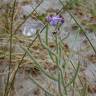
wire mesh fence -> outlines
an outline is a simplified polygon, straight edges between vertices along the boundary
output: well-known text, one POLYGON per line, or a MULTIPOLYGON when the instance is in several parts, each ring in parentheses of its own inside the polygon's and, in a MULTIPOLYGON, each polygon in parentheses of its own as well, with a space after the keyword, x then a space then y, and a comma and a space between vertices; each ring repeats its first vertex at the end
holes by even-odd
MULTIPOLYGON (((0 3, 0 58, 0 68, 4 71, 0 72, 0 96, 36 96, 34 95, 41 96, 87 96, 88 92, 89 84, 89 82, 85 76, 86 76, 84 68, 85 68, 89 65, 86 63, 89 63, 88 58, 86 58, 86 54, 90 53, 95 54, 93 57, 95 58, 96 52, 95 43, 94 44, 95 36, 92 32, 91 36, 93 37, 94 35, 94 41, 90 40, 88 32, 85 29, 80 23, 76 17, 74 16, 72 8, 74 9, 76 5, 81 4, 81 1, 79 0, 66 1, 62 0, 12 0, 14 1, 8 0, 1 0, 0 3), (85 46, 80 43, 84 40, 82 39, 86 39, 88 43, 88 49, 84 48, 85 46), (79 29, 77 33, 72 30, 72 25, 73 25, 75 24, 77 29, 79 29), (84 55, 82 50, 86 50, 88 51, 84 51, 84 55), (80 34, 79 31, 83 31, 80 34)), ((93 77, 94 78, 96 77, 95 72, 92 73, 94 74, 91 73, 93 77)), ((95 79, 92 79, 93 81, 94 83, 95 79)))

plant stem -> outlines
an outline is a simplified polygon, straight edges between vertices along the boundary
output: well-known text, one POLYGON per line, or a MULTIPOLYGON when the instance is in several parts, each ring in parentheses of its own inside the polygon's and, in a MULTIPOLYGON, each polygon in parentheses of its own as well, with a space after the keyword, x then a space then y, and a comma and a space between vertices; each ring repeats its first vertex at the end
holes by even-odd
POLYGON ((12 11, 11 18, 10 31, 10 51, 8 52, 10 52, 9 56, 10 54, 9 59, 9 70, 8 74, 7 81, 5 88, 4 96, 8 96, 9 92, 9 83, 10 73, 12 60, 12 36, 13 28, 13 24, 14 20, 13 20, 15 9, 16 4, 16 0, 14 0, 13 8, 12 11))

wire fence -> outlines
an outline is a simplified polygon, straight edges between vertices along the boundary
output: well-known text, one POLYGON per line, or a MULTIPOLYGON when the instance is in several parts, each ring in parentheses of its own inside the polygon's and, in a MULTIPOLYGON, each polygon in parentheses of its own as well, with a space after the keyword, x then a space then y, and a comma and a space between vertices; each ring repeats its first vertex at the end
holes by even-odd
MULTIPOLYGON (((69 9, 76 4, 81 2, 78 0, 73 0, 73 2, 71 2, 59 0, 54 1, 55 2, 59 4, 59 6, 58 10, 55 10, 54 8, 50 10, 46 10, 46 12, 47 13, 41 14, 39 13, 40 9, 42 9, 41 12, 44 8, 44 0, 36 0, 35 5, 36 5, 34 8, 34 3, 32 6, 30 3, 31 1, 32 0, 26 1, 26 0, 22 3, 19 1, 15 0, 12 2, 7 2, 5 5, 4 1, 0 1, 1 5, 0 6, 0 18, 1 16, 0 23, 0 35, 1 33, 0 39, 3 39, 0 43, 0 50, 1 55, 0 58, 5 61, 6 60, 8 64, 7 72, 6 73, 7 77, 6 81, 4 85, 4 88, 0 94, 2 93, 2 96, 13 96, 15 88, 15 85, 16 75, 19 71, 25 64, 26 63, 30 62, 34 65, 31 66, 35 66, 31 71, 35 69, 38 70, 46 76, 49 80, 50 81, 51 80, 56 83, 55 85, 56 89, 51 90, 46 88, 31 75, 29 74, 28 76, 32 82, 38 86, 43 92, 43 95, 40 96, 71 96, 70 93, 73 96, 77 95, 76 94, 79 96, 87 96, 88 92, 88 86, 87 82, 85 78, 82 79, 80 75, 80 70, 82 66, 81 66, 79 58, 83 56, 79 55, 80 54, 72 51, 74 50, 70 51, 70 50, 67 44, 65 44, 64 40, 65 40, 70 36, 70 32, 64 37, 63 35, 63 40, 60 36, 60 32, 64 23, 65 23, 64 13, 67 12, 71 18, 82 31, 85 37, 88 41, 91 47, 91 48, 94 52, 96 55, 96 49, 92 43, 89 37, 87 36, 86 31, 81 25, 70 10, 69 9), (37 48, 38 50, 38 47, 43 48, 42 52, 39 51, 38 55, 38 57, 40 53, 44 54, 43 51, 47 54, 43 55, 49 57, 45 60, 47 63, 47 59, 50 59, 52 64, 54 65, 52 71, 55 70, 55 66, 56 70, 55 74, 50 72, 50 70, 48 71, 44 67, 41 62, 39 62, 38 58, 35 57, 36 54, 32 48, 36 49, 37 48), (29 10, 30 12, 27 12, 27 15, 23 15, 19 13, 22 5, 26 5, 27 4, 25 3, 30 4, 31 11, 29 10), (75 64, 71 58, 72 56, 73 55, 69 56, 70 52, 71 52, 71 54, 77 55, 78 59, 75 64), (53 45, 54 49, 50 48, 50 43, 49 32, 51 33, 52 41, 53 42, 51 48, 53 45), (30 26, 25 28, 27 29, 24 29, 27 23, 25 22, 30 22, 28 26, 30 26), (34 21, 37 25, 32 25, 33 21, 34 21), (31 26, 34 26, 35 26, 32 30, 31 26), (25 63, 26 58, 29 59, 25 63), (22 31, 25 32, 22 36, 22 31), (40 21, 38 25, 36 22, 40 21), (50 29, 52 29, 52 32, 50 32, 50 29), (28 33, 29 30, 32 33, 28 33), (35 30, 35 34, 32 36, 34 32, 35 30), (31 20, 31 19, 34 20, 31 22, 31 20), (24 34, 26 35, 28 36, 24 36, 24 34), (53 90, 55 90, 55 94, 53 90), (47 12, 50 11, 49 13, 47 12), (44 35, 41 34, 43 33, 44 35), (43 39, 41 38, 44 37, 43 39), (33 44, 38 44, 36 45, 33 44)), ((4 72, 0 72, 1 76, 0 77, 4 76, 4 72)), ((29 7, 25 7, 27 11, 29 7)), ((52 1, 54 0, 50 0, 50 2, 54 2, 52 1)), ((45 9, 46 9, 47 5, 46 3, 45 6, 46 4, 45 9)), ((50 67, 50 64, 46 66, 50 67)), ((1 82, 3 81, 5 80, 1 80, 1 82)))

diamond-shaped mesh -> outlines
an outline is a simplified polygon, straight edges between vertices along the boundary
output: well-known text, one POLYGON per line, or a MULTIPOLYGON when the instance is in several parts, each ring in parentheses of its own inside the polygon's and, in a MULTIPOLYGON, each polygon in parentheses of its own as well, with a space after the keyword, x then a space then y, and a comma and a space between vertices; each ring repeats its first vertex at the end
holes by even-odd
MULTIPOLYGON (((94 38, 96 39, 94 35, 95 34, 88 34, 88 37, 87 34, 88 32, 84 33, 86 32, 73 15, 67 8, 69 3, 65 2, 68 0, 17 0, 15 4, 14 3, 15 0, 0 0, 0 33, 0 63, 2 63, 0 66, 4 65, 5 63, 4 68, 2 67, 4 72, 0 72, 1 79, 1 83, 4 81, 2 85, 0 83, 0 88, 3 90, 2 86, 5 87, 5 91, 6 91, 4 96, 10 96, 6 94, 10 92, 10 88, 16 91, 14 93, 18 96, 36 96, 34 95, 43 96, 62 96, 66 94, 66 96, 75 96, 73 95, 79 96, 83 89, 86 87, 86 88, 85 92, 87 89, 87 85, 86 81, 84 77, 80 78, 82 74, 78 73, 82 71, 79 69, 83 66, 87 66, 86 62, 90 63, 85 59, 86 55, 95 52, 96 54, 96 51, 93 45, 94 44, 95 46, 94 38), (51 15, 55 16, 60 15, 65 18, 64 19, 64 23, 60 28, 57 35, 55 33, 56 29, 57 28, 52 26, 46 21, 46 17, 51 15), (73 24, 79 25, 77 27, 83 31, 81 35, 77 32, 76 34, 72 29, 72 25, 75 25, 73 24), (88 49, 91 44, 91 48, 86 50, 84 49, 85 45, 81 46, 81 44, 86 38, 88 42, 88 49), (7 87, 6 87, 4 83, 5 83, 7 77, 7 73, 10 71, 12 72, 11 76, 9 73, 9 79, 7 87), (48 40, 46 39, 47 37, 45 33, 47 32, 48 30, 48 40), (94 40, 91 43, 89 37, 94 40), (16 76, 16 80, 15 84, 13 82, 16 76), (57 38, 57 40, 55 36, 59 36, 57 38), (42 63, 42 66, 38 65, 42 63), (8 64, 10 68, 8 69, 8 64), (13 89, 13 84, 15 86, 13 89), (50 44, 46 43, 50 42, 50 44), (82 50, 84 50, 84 54, 82 50), (12 70, 10 70, 11 67, 12 70), (56 59, 57 61, 54 60, 56 59)), ((83 76, 88 75, 89 70, 87 70, 83 76)), ((3 93, 0 89, 0 94, 3 93)), ((93 54, 91 57, 95 57, 93 54)), ((94 79, 95 75, 92 75, 94 79)), ((92 65, 93 69, 94 65, 92 65)), ((95 80, 91 81, 94 82, 95 80)))

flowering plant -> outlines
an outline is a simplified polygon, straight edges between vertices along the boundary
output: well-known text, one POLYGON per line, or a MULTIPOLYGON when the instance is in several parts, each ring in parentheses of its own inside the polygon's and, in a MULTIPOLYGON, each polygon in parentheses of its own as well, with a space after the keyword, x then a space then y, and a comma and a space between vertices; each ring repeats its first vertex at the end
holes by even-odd
POLYGON ((63 17, 59 15, 55 16, 49 15, 51 16, 47 16, 46 20, 47 18, 47 21, 51 24, 49 25, 56 26, 59 24, 62 25, 64 22, 64 18, 63 17))

